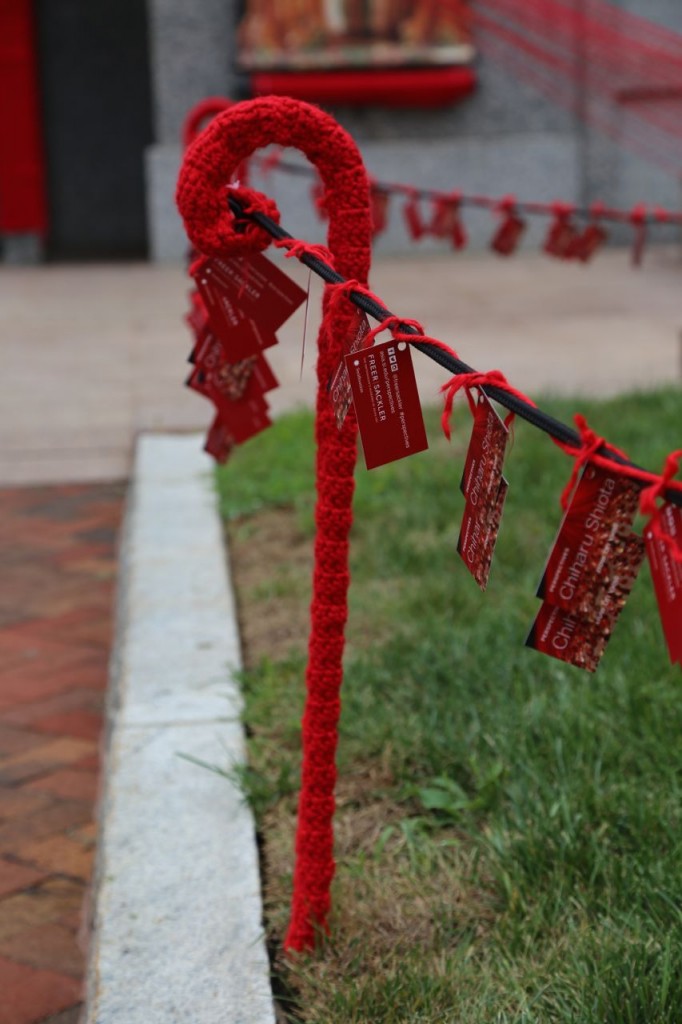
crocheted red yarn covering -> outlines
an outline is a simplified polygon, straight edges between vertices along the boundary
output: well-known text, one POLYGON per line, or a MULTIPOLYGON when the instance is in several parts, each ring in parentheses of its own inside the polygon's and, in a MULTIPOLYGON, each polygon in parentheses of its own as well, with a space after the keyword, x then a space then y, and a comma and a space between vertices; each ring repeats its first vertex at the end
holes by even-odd
MULTIPOLYGON (((324 289, 323 318, 318 339, 316 427, 317 454, 316 461, 317 485, 315 560, 307 674, 307 695, 303 721, 303 768, 298 820, 292 915, 284 947, 295 950, 312 948, 317 930, 327 930, 331 884, 334 873, 333 834, 335 766, 349 576, 348 563, 357 429, 354 416, 350 414, 339 431, 326 388, 331 374, 336 370, 355 312, 350 303, 335 303, 332 318, 330 289, 324 289)), ((271 238, 258 227, 244 234, 235 232, 235 221, 227 206, 226 185, 237 166, 255 150, 273 143, 300 149, 319 172, 325 189, 324 204, 329 214, 328 243, 339 274, 366 283, 370 267, 372 230, 368 179, 360 155, 351 137, 329 115, 308 104, 283 97, 266 97, 238 104, 216 117, 187 150, 178 185, 177 200, 190 240, 203 254, 221 255, 266 247, 271 238)), ((257 194, 249 193, 251 202, 258 206, 257 194)))

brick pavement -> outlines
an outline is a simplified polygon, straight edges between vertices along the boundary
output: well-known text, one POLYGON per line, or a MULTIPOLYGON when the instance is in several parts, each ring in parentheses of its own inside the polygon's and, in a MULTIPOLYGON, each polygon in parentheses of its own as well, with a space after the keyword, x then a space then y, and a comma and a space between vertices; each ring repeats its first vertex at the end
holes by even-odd
POLYGON ((98 783, 99 748, 112 623, 116 544, 125 487, 119 483, 0 490, 0 1024, 76 1024, 81 1010, 86 931, 84 909, 95 844, 94 812, 98 783))

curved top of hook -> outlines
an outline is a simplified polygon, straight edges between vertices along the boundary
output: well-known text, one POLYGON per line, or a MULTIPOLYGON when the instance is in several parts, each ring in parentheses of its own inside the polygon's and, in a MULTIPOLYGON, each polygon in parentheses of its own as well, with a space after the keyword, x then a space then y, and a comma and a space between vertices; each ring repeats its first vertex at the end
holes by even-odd
POLYGON ((366 282, 369 271, 372 232, 368 178, 357 146, 349 134, 330 116, 315 106, 286 97, 272 96, 236 103, 214 118, 187 150, 178 182, 177 201, 190 240, 202 252, 215 255, 228 253, 240 236, 235 232, 235 222, 227 204, 225 189, 238 166, 256 150, 271 144, 298 148, 317 169, 324 185, 324 203, 329 216, 328 246, 334 255, 336 269, 344 276, 366 282))

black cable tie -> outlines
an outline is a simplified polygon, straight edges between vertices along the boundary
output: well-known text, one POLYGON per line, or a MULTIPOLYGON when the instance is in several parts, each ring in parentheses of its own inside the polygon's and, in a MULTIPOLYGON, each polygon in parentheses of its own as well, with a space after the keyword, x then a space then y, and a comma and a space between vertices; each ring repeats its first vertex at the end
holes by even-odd
MULTIPOLYGON (((575 430, 536 406, 531 405, 516 395, 494 385, 486 384, 480 388, 490 398, 561 443, 579 450, 583 447, 582 439, 575 430)), ((466 363, 435 345, 417 341, 409 343, 454 375, 467 374, 477 372, 466 363)), ((240 217, 249 217, 276 239, 296 240, 293 236, 268 216, 257 211, 245 212, 243 205, 232 195, 228 195, 228 202, 232 212, 240 217)), ((398 319, 387 308, 364 293, 350 289, 347 294, 350 301, 378 322, 382 322, 389 318, 398 319)), ((302 253, 299 260, 329 284, 344 284, 347 280, 319 257, 310 253, 302 253)), ((617 465, 631 468, 643 472, 649 472, 605 446, 601 446, 596 453, 617 465)), ((663 494, 665 500, 682 508, 682 491, 669 488, 663 494)), ((398 325, 401 334, 419 334, 411 324, 400 321, 398 325)))

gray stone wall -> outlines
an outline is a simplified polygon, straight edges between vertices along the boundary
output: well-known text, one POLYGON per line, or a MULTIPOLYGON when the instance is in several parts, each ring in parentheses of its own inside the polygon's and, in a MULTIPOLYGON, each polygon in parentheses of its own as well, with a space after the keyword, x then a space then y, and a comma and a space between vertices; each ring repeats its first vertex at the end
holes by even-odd
MULTIPOLYGON (((477 58, 478 89, 472 96, 444 111, 389 111, 370 106, 364 109, 339 107, 331 111, 358 142, 371 173, 380 179, 410 182, 426 187, 479 191, 494 195, 512 192, 523 198, 590 202, 600 198, 627 207, 645 197, 674 208, 680 208, 680 180, 583 127, 572 114, 558 107, 491 61, 477 58)), ((153 45, 152 58, 157 140, 147 155, 148 204, 152 254, 158 260, 180 259, 185 247, 184 234, 174 208, 173 193, 180 159, 179 134, 185 111, 206 94, 233 94, 234 18, 235 0, 195 0, 191 6, 180 0, 149 0, 153 45)), ((284 222, 294 235, 321 238, 324 233, 311 210, 307 185, 301 180, 274 173, 266 182, 254 181, 277 198, 284 222)), ((682 32, 682 4, 677 0, 622 0, 620 6, 682 32)), ((414 244, 404 229, 398 206, 394 201, 389 231, 378 241, 378 252, 411 251, 414 244)), ((492 229, 491 215, 473 211, 465 216, 472 247, 486 246, 492 229)), ((536 245, 547 223, 534 222, 523 244, 536 245)), ((425 250, 439 244, 428 241, 420 244, 425 250)), ((628 241, 627 229, 615 238, 628 241)))

